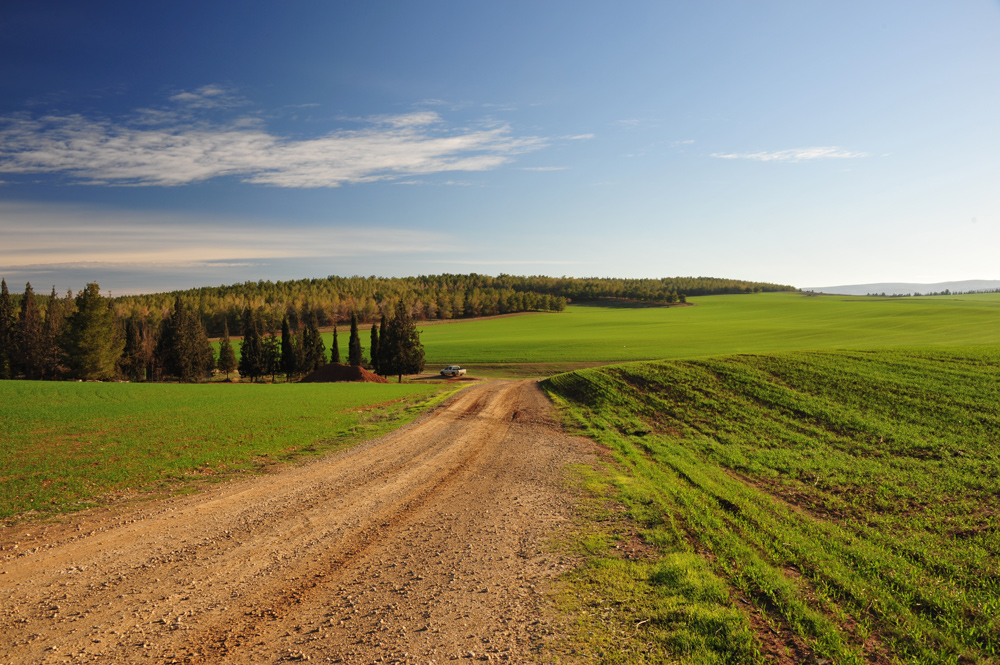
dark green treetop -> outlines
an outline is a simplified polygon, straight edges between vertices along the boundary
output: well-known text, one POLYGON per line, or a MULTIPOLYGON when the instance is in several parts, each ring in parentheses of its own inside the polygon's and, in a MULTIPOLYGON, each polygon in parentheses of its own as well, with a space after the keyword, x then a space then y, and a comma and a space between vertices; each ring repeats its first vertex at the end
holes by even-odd
POLYGON ((121 338, 115 316, 107 299, 101 296, 98 284, 91 283, 75 297, 76 311, 68 319, 62 345, 65 352, 70 374, 76 378, 87 380, 108 380, 114 378, 117 362, 125 346, 125 340, 121 338))

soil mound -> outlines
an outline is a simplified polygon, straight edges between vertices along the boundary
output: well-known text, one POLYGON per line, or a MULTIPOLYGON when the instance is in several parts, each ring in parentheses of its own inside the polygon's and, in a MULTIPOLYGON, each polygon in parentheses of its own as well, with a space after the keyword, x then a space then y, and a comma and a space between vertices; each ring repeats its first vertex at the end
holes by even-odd
POLYGON ((364 368, 350 365, 338 364, 328 364, 303 377, 300 381, 305 383, 320 382, 359 382, 388 383, 388 380, 364 368))

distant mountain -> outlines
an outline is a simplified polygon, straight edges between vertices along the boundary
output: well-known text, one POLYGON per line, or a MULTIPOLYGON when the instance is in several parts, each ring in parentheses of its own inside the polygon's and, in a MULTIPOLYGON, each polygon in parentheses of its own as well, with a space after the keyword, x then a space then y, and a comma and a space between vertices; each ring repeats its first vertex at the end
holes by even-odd
POLYGON ((857 295, 876 294, 897 295, 939 293, 947 290, 953 292, 984 291, 996 290, 1000 289, 1000 280, 967 280, 927 284, 913 283, 880 283, 819 287, 804 287, 801 291, 811 291, 821 293, 847 295, 857 295))

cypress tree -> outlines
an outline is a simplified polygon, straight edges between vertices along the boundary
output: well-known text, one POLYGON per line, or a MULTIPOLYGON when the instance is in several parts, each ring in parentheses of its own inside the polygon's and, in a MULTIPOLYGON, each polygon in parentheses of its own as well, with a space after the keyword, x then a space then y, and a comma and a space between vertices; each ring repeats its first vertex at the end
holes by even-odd
POLYGON ((242 377, 249 377, 252 382, 263 375, 263 352, 260 316, 248 307, 244 310, 243 319, 243 339, 241 345, 241 357, 239 363, 239 371, 242 377))
POLYGON ((386 361, 385 359, 386 353, 385 341, 387 337, 387 318, 384 314, 380 319, 379 332, 379 347, 377 357, 373 357, 373 361, 377 363, 377 373, 383 375, 387 375, 383 368, 384 368, 386 361))
POLYGON ((281 361, 280 344, 278 338, 272 330, 266 338, 262 338, 263 373, 271 376, 272 384, 275 380, 276 374, 281 370, 281 361))
POLYGON ((16 328, 16 321, 14 308, 5 279, 0 279, 0 379, 9 379, 13 377, 13 368, 15 352, 16 328))
POLYGON ((281 345, 280 357, 281 359, 281 370, 286 376, 286 380, 290 381, 297 370, 296 363, 296 350, 295 350, 288 317, 286 315, 282 322, 281 345))
POLYGON ((376 372, 378 372, 379 342, 379 328, 373 322, 370 334, 370 361, 376 372))
POLYGON ((363 354, 358 329, 357 314, 352 312, 350 326, 350 334, 348 348, 348 363, 353 366, 361 366, 364 362, 363 354))
POLYGON ((217 368, 226 373, 227 380, 231 372, 237 368, 237 363, 234 350, 231 343, 228 325, 225 321, 223 335, 220 341, 219 357, 217 363, 217 368))
POLYGON ((62 353, 60 344, 65 325, 64 303, 57 295, 53 285, 46 311, 46 315, 42 331, 43 342, 42 347, 43 352, 41 369, 42 378, 52 379, 57 377, 64 371, 62 353))
POLYGON ((386 334, 380 341, 382 352, 382 360, 379 367, 386 375, 397 374, 401 383, 402 374, 416 374, 423 370, 424 364, 424 352, 416 326, 410 315, 409 307, 401 301, 397 305, 395 315, 389 323, 386 334))
POLYGON ((342 363, 339 346, 336 321, 335 319, 332 341, 331 358, 331 363, 338 364, 342 363))
POLYGON ((130 317, 126 322, 125 333, 125 345, 120 364, 122 372, 129 380, 134 382, 141 381, 145 374, 145 364, 142 351, 142 341, 138 323, 134 317, 130 317))
POLYGON ((107 380, 114 378, 117 363, 126 343, 121 337, 114 314, 107 299, 101 296, 98 284, 91 283, 75 297, 76 311, 68 319, 62 345, 65 352, 71 375, 77 378, 87 380, 107 380))
POLYGON ((207 337, 207 332, 198 315, 183 304, 181 298, 176 297, 173 310, 163 324, 157 351, 157 357, 164 372, 185 381, 197 380, 208 376, 215 365, 214 353, 207 337))
POLYGON ((303 332, 302 339, 302 363, 301 372, 308 373, 313 371, 326 363, 325 348, 325 344, 320 333, 316 314, 313 311, 308 318, 306 327, 303 332))
POLYGON ((17 327, 17 356, 13 358, 15 366, 24 374, 27 379, 41 379, 44 353, 42 324, 39 312, 32 288, 29 281, 26 285, 25 293, 22 298, 17 327))

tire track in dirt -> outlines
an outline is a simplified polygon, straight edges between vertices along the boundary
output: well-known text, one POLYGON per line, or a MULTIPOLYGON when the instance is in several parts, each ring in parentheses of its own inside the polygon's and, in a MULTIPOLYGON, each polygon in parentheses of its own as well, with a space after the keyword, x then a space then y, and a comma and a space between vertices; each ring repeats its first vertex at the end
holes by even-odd
POLYGON ((592 462, 591 443, 563 436, 548 421, 548 403, 533 382, 492 382, 464 391, 420 422, 342 453, 271 475, 227 484, 200 495, 158 502, 126 512, 96 511, 58 526, 27 526, 0 536, 0 632, 0 663, 91 662, 265 663, 311 659, 323 662, 433 662, 474 653, 479 659, 524 660, 547 627, 539 621, 544 583, 569 563, 543 545, 566 522, 570 504, 560 487, 561 470, 569 462, 592 462), (22 541, 20 551, 10 550, 14 538, 22 541))

